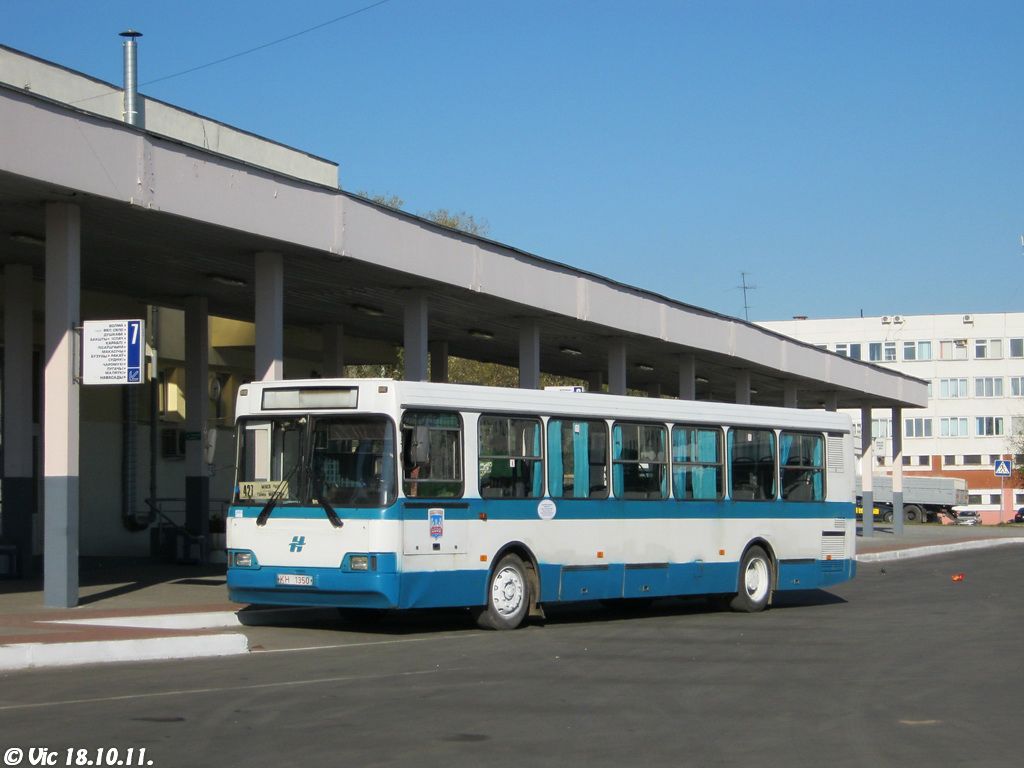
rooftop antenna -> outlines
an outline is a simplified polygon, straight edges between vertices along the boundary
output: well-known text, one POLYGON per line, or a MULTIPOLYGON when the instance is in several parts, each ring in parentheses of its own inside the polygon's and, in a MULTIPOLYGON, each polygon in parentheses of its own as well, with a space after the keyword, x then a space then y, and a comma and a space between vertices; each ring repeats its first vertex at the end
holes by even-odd
MULTIPOLYGON (((743 289, 744 305, 744 309, 745 321, 749 322, 749 314, 748 291, 756 289, 757 285, 748 285, 746 279, 748 273, 741 271, 742 285, 737 287, 743 289)), ((1024 243, 1024 236, 1022 236, 1022 243, 1024 243)))

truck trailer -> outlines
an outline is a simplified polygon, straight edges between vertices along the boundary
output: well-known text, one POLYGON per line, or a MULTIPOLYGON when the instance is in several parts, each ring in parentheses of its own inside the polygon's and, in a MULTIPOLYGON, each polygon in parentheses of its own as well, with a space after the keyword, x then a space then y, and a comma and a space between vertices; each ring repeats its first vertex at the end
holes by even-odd
MULTIPOLYGON (((966 505, 968 501, 967 480, 960 478, 937 477, 916 475, 903 475, 903 508, 905 522, 939 522, 942 514, 955 521, 954 506, 966 505)), ((876 516, 885 522, 893 521, 893 479, 891 475, 872 475, 873 503, 876 509, 876 516)), ((856 480, 856 494, 858 509, 861 509, 861 477, 856 480)))

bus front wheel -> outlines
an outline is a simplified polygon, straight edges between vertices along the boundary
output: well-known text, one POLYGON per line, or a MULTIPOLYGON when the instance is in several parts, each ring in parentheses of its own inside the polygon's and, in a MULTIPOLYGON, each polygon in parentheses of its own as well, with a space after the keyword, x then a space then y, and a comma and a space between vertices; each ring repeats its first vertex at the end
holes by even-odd
POLYGON ((745 554, 741 562, 738 583, 738 591, 729 603, 730 609, 737 612, 760 612, 769 604, 772 593, 773 573, 772 561, 761 547, 753 546, 745 554))
POLYGON ((523 623, 528 613, 530 601, 530 587, 525 565, 516 554, 508 554, 501 559, 492 571, 488 584, 487 599, 486 605, 473 609, 473 617, 481 628, 499 630, 515 629, 523 623))

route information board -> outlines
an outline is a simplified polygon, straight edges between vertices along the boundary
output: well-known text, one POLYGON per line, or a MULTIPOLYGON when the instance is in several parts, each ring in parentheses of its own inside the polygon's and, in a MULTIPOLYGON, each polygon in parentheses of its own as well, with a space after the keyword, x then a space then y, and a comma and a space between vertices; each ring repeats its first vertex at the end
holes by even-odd
POLYGON ((84 384, 140 384, 144 381, 143 368, 145 356, 144 320, 100 320, 102 321, 84 321, 82 341, 82 379, 84 384))

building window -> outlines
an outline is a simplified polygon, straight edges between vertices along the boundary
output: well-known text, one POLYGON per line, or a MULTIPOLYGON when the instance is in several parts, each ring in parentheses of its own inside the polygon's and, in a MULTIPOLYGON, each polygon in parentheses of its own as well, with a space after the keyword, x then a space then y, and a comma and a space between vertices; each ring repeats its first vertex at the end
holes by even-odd
POLYGON ((981 459, 981 455, 963 455, 963 465, 972 466, 980 466, 982 463, 981 459))
MULTIPOLYGON (((968 436, 968 419, 965 417, 945 417, 940 419, 940 436, 945 437, 964 437, 968 436)), ((952 464, 952 460, 945 462, 952 464)), ((953 457, 947 457, 948 460, 953 457)))
POLYGON ((918 456, 918 463, 920 466, 924 466, 928 467, 931 466, 930 456, 918 456))
POLYGON ((891 437, 891 419, 872 419, 872 438, 875 439, 891 437))
POLYGON ((861 359, 861 343, 837 343, 835 350, 837 354, 859 360, 861 359))
POLYGON ((920 437, 932 437, 932 419, 928 418, 909 418, 905 420, 905 437, 909 438, 920 437))
MULTIPOLYGON (((1013 416, 1015 417, 1011 417, 1011 429, 1013 435, 1018 436, 1024 433, 1024 417, 1013 416)), ((1017 462, 1018 463, 1024 463, 1024 460, 1017 462)))
POLYGON ((1004 434, 1003 427, 1003 417, 976 417, 976 434, 979 436, 999 436, 1004 434))
POLYGON ((1010 377, 1010 394, 1014 397, 1024 397, 1024 377, 1020 376, 1010 377))
POLYGON ((957 463, 955 462, 956 457, 952 455, 944 455, 943 460, 943 464, 946 466, 953 466, 957 463))
POLYGON ((968 505, 978 506, 982 505, 982 498, 981 494, 968 494, 968 505))
POLYGON ((869 350, 869 361, 874 362, 879 362, 883 360, 882 349, 882 342, 872 342, 868 344, 869 350))
POLYGON ((896 342, 884 342, 883 352, 884 356, 884 361, 889 362, 895 362, 897 358, 896 342))
POLYGON ((1002 339, 980 339, 975 341, 975 359, 997 359, 1002 358, 1002 339))
POLYGON ((931 341, 925 341, 916 342, 912 341, 908 341, 903 343, 903 357, 904 361, 927 360, 931 360, 931 341))
POLYGON ((984 377, 975 379, 975 397, 1003 397, 1003 381, 1002 377, 984 377))
POLYGON ((1009 341, 1009 354, 1010 358, 1024 358, 1024 338, 1011 338, 1009 341))
POLYGON ((966 339, 949 340, 940 341, 940 359, 947 360, 968 360, 968 343, 966 339))
POLYGON ((939 397, 944 399, 953 398, 966 398, 968 395, 968 382, 967 378, 953 378, 949 379, 940 379, 939 384, 939 397))

